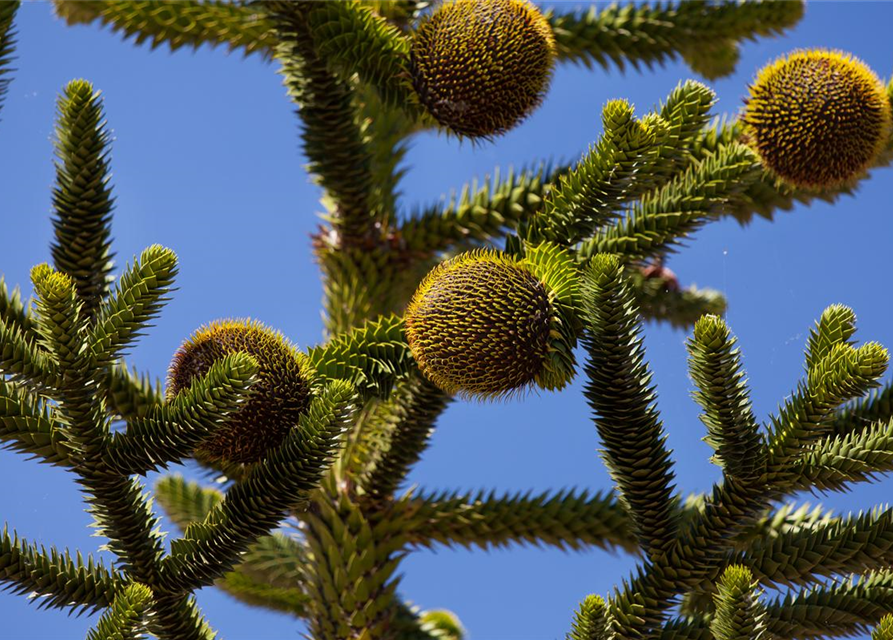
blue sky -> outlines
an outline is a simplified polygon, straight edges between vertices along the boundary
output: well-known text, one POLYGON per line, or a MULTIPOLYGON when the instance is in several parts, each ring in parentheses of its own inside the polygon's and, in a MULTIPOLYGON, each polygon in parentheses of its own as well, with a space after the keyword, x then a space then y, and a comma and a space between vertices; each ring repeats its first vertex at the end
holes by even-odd
MULTIPOLYGON (((0 117, 0 214, 3 243, 0 272, 29 292, 28 268, 49 258, 52 134, 56 95, 67 81, 83 76, 103 91, 114 140, 112 156, 117 204, 113 230, 119 267, 152 242, 172 247, 180 256, 179 290, 155 326, 132 352, 131 363, 161 376, 181 340, 202 324, 220 317, 252 316, 278 328, 303 347, 315 344, 321 335, 319 275, 307 239, 317 224, 318 190, 309 182, 297 142, 296 121, 274 65, 217 50, 151 52, 94 27, 68 28, 54 18, 49 3, 32 3, 20 8, 17 71, 0 117)), ((765 418, 794 387, 803 370, 803 350, 808 329, 826 306, 837 301, 853 306, 859 317, 858 338, 893 345, 889 287, 893 205, 893 170, 883 170, 864 183, 855 197, 780 214, 773 224, 759 219, 745 229, 730 220, 708 226, 669 264, 683 282, 724 290, 730 301, 728 321, 740 339, 758 416, 765 418)), ((454 403, 443 416, 430 447, 409 481, 430 489, 544 490, 575 486, 606 490, 611 484, 598 455, 599 443, 578 381, 565 391, 494 404, 454 403)), ((450 608, 460 616, 473 640, 538 640, 563 637, 577 602, 589 592, 606 593, 633 568, 633 559, 596 550, 577 553, 518 547, 490 552, 442 549, 412 554, 403 564, 402 594, 424 608, 450 608)), ((577 157, 600 133, 600 108, 609 98, 628 98, 643 113, 692 72, 679 63, 640 73, 560 67, 546 102, 528 121, 493 144, 474 146, 427 134, 414 139, 402 188, 405 213, 498 166, 577 157)), ((715 113, 736 113, 753 73, 777 55, 798 47, 836 47, 855 53, 885 78, 893 72, 892 3, 812 2, 801 25, 785 37, 745 44, 737 74, 712 84, 721 99, 715 113)), ((0 518, 32 541, 93 553, 103 541, 92 536, 83 500, 70 474, 0 451, 0 518)), ((706 490, 719 474, 710 464, 686 369, 685 332, 649 324, 646 341, 681 493, 706 490)), ((304 627, 288 617, 245 606, 212 588, 198 594, 203 611, 225 639, 296 639, 304 627)), ((2 593, 0 603, 4 638, 82 638, 94 619, 38 610, 24 598, 2 593)), ((847 495, 805 496, 843 511, 865 509, 888 498, 892 483, 885 479, 847 495)))

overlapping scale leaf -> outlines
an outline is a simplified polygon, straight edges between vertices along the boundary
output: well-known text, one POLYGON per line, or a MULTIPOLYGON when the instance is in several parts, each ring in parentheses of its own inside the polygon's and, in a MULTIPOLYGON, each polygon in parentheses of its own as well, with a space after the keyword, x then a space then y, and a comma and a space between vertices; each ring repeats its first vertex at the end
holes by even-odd
POLYGON ((889 614, 883 617, 872 632, 871 636, 872 640, 889 640, 893 639, 893 615, 889 614))
POLYGON ((624 202, 646 192, 651 185, 649 178, 652 167, 658 161, 660 148, 669 134, 669 125, 657 115, 639 121, 635 118, 632 106, 622 100, 608 102, 602 112, 604 132, 600 139, 570 172, 563 174, 549 192, 542 209, 520 233, 533 244, 547 240, 571 245, 591 235, 593 231, 610 219, 624 202))
MULTIPOLYGON (((300 566, 300 549, 297 542, 281 533, 275 532, 269 536, 263 536, 242 555, 236 568, 217 579, 215 585, 240 600, 254 606, 262 606, 298 616, 303 615, 307 597, 298 585, 300 566)), ((185 480, 180 474, 161 478, 155 485, 156 499, 163 507, 168 517, 183 531, 190 525, 204 520, 207 516, 223 499, 223 494, 217 489, 203 487, 196 482, 185 480)))
POLYGON ((840 304, 834 304, 824 310, 821 317, 810 331, 806 352, 806 372, 814 367, 838 345, 846 344, 852 345, 850 338, 854 335, 856 328, 856 316, 852 309, 840 304))
POLYGON ((160 405, 164 402, 164 395, 160 379, 153 380, 149 374, 139 374, 135 369, 131 370, 122 361, 109 367, 103 386, 110 411, 126 420, 139 417, 145 417, 151 409, 160 405))
POLYGON ((540 282, 544 284, 549 294, 553 308, 547 356, 537 377, 537 384, 545 389, 561 389, 576 375, 576 360, 573 351, 577 344, 577 336, 582 325, 579 316, 581 309, 581 301, 579 289, 579 272, 573 253, 555 244, 544 242, 536 246, 525 248, 522 262, 540 282))
POLYGON ((156 499, 162 506, 166 514, 181 530, 185 530, 188 525, 203 521, 209 512, 223 500, 223 495, 219 490, 212 488, 204 488, 198 482, 188 481, 181 475, 177 474, 163 477, 156 482, 154 489, 156 499))
POLYGON ((852 433, 857 433, 869 427, 876 422, 884 422, 893 419, 893 383, 887 382, 882 388, 873 390, 863 397, 846 404, 839 408, 835 414, 832 424, 832 433, 836 435, 846 435, 852 433))
POLYGON ((384 636, 396 628, 405 609, 395 595, 401 577, 398 571, 404 552, 400 550, 402 534, 400 521, 377 522, 361 509, 343 492, 334 499, 318 494, 304 518, 308 535, 304 586, 310 598, 308 605, 310 631, 315 639, 330 640, 367 635, 371 637, 384 636))
POLYGON ((849 491, 853 483, 877 481, 882 475, 893 472, 893 419, 874 423, 857 431, 838 435, 830 435, 820 440, 804 455, 793 464, 793 473, 797 478, 795 484, 797 489, 825 491, 849 491))
POLYGON ((575 613, 571 631, 567 635, 567 640, 602 640, 606 637, 607 629, 604 618, 605 614, 605 602, 599 595, 589 594, 580 604, 575 613))
POLYGON ((583 258, 602 252, 614 252, 631 261, 667 253, 705 223, 725 211, 748 186, 760 176, 757 158, 749 149, 741 145, 730 144, 721 148, 719 152, 692 166, 662 188, 644 197, 621 219, 598 230, 594 236, 582 243, 578 251, 583 258))
POLYGON ((364 136, 350 85, 331 72, 325 59, 316 52, 306 15, 318 3, 310 2, 267 2, 265 6, 274 25, 277 42, 275 58, 281 63, 281 70, 288 93, 298 108, 297 113, 302 123, 301 135, 304 151, 309 161, 308 171, 317 176, 319 183, 333 202, 334 207, 329 220, 340 235, 339 242, 366 239, 375 223, 369 204, 373 188, 371 167, 372 155, 364 136))
POLYGON ((831 518, 807 528, 785 532, 771 539, 754 541, 738 558, 751 567, 760 582, 770 585, 807 585, 822 578, 889 567, 893 561, 893 509, 878 507, 871 511, 845 517, 831 518))
POLYGON ((59 382, 58 368, 47 352, 39 347, 22 329, 0 317, 0 372, 14 380, 19 380, 28 385, 37 389, 56 386, 59 382))
POLYGON ((36 327, 40 344, 61 367, 74 369, 82 374, 88 365, 83 353, 85 321, 81 314, 81 307, 75 287, 75 281, 69 276, 43 263, 32 268, 30 275, 37 298, 36 304, 38 315, 36 327))
POLYGON ((447 250, 454 246, 476 245, 498 238, 516 229, 520 221, 530 218, 541 208, 545 196, 552 184, 568 167, 543 164, 527 169, 496 170, 479 182, 475 181, 462 187, 458 192, 450 195, 445 202, 424 208, 402 223, 399 234, 409 250, 425 255, 447 250))
POLYGON ((427 444, 435 423, 451 400, 449 396, 419 374, 415 374, 396 386, 387 400, 380 402, 370 409, 369 416, 361 421, 358 426, 359 434, 345 452, 347 468, 356 469, 355 476, 364 493, 374 499, 385 499, 390 497, 404 479, 412 466, 419 459, 427 444))
POLYGON ((829 420, 834 409, 843 403, 866 392, 886 370, 889 359, 887 351, 876 343, 868 343, 856 349, 848 344, 838 344, 810 369, 806 381, 801 383, 793 396, 785 402, 778 415, 772 417, 773 428, 770 434, 770 456, 768 464, 769 473, 773 478, 786 473, 785 466, 806 448, 830 432, 829 420))

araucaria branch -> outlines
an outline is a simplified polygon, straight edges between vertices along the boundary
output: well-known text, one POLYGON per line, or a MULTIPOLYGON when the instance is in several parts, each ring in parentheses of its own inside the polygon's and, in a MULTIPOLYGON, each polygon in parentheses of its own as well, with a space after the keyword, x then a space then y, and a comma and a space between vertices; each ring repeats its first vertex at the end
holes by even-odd
MULTIPOLYGON (((120 269, 114 263, 110 137, 101 94, 86 79, 68 82, 58 99, 51 261, 32 268, 33 302, 24 302, 0 280, 0 439, 7 448, 69 471, 116 560, 109 567, 84 554, 46 548, 5 526, 0 537, 0 582, 13 593, 37 595, 42 606, 103 613, 88 638, 212 639, 217 635, 196 605, 193 592, 212 583, 245 602, 300 617, 315 640, 459 640, 466 634, 457 614, 417 610, 400 588, 401 560, 416 548, 457 545, 490 548, 520 544, 617 549, 640 555, 640 567, 609 595, 581 595, 567 639, 757 640, 845 636, 873 628, 876 640, 893 639, 893 512, 887 509, 840 517, 790 508, 784 500, 797 490, 836 491, 893 470, 893 386, 880 383, 890 359, 883 346, 855 341, 856 314, 844 305, 829 306, 808 335, 804 376, 765 425, 753 415, 742 359, 719 292, 682 286, 663 262, 702 226, 731 215, 743 223, 818 198, 830 201, 893 160, 892 85, 849 53, 816 49, 791 52, 758 71, 739 116, 713 119, 714 93, 700 81, 684 80, 652 110, 640 114, 622 98, 603 106, 601 134, 576 163, 498 172, 407 218, 398 190, 410 136, 429 129, 482 146, 523 122, 543 102, 558 66, 640 68, 678 57, 708 81, 732 72, 743 40, 770 37, 794 26, 804 12, 801 1, 720 0, 596 7, 584 12, 540 8, 527 0, 149 1, 55 0, 55 10, 69 25, 100 23, 140 43, 180 48, 217 45, 274 60, 296 112, 309 171, 324 191, 324 217, 312 245, 323 276, 326 335, 319 345, 302 351, 280 332, 250 318, 208 318, 173 356, 164 386, 134 372, 123 358, 173 294, 178 265, 174 251, 154 244, 120 269), (456 399, 535 401, 525 390, 561 391, 577 376, 585 377, 585 393, 615 490, 594 494, 575 489, 521 494, 440 492, 404 488, 404 479, 426 449, 439 415, 456 399), (722 478, 705 494, 681 497, 642 337, 645 319, 685 326, 693 392, 722 478), (140 478, 184 459, 196 459, 220 480, 211 487, 170 474, 148 490, 140 478), (181 531, 167 549, 153 504, 160 504, 181 531), (790 592, 777 600, 763 594, 782 585, 790 592)), ((11 82, 17 1, 0 4, 0 101, 11 82)))

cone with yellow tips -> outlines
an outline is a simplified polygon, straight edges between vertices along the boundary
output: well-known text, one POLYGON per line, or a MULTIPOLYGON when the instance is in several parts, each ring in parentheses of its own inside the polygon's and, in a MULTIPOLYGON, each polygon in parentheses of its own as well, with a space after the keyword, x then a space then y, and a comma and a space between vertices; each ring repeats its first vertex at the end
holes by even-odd
POLYGON ((748 139, 760 155, 763 163, 784 181, 795 187, 818 189, 836 187, 851 181, 872 165, 889 140, 891 128, 891 106, 884 86, 872 70, 858 59, 846 53, 816 49, 800 51, 782 57, 761 70, 751 88, 744 115, 748 139))
POLYGON ((566 309, 550 282, 551 278, 538 276, 536 266, 497 251, 475 250, 443 262, 430 272, 418 288, 405 313, 408 343, 421 371, 442 390, 471 397, 490 398, 508 395, 536 384, 545 388, 559 388, 572 376, 572 366, 566 356, 573 349, 564 344, 573 340, 566 335, 570 323, 566 309))
POLYGON ((532 112, 541 101, 548 86, 556 55, 556 47, 550 24, 535 6, 526 0, 452 0, 442 4, 415 32, 411 52, 412 80, 420 101, 440 124, 458 134, 473 138, 499 135, 512 128, 532 112))

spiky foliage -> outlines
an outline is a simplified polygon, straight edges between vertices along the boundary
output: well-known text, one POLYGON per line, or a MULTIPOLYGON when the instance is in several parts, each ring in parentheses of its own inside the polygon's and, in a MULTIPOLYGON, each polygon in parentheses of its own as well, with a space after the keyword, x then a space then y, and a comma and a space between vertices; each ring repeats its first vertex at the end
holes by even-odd
POLYGON ((556 12, 549 17, 555 36, 559 58, 590 66, 596 64, 608 68, 612 63, 622 70, 628 65, 638 69, 642 66, 651 67, 679 57, 685 60, 694 71, 711 79, 729 74, 734 70, 738 59, 738 42, 779 33, 796 24, 803 15, 805 2, 798 0, 780 3, 764 0, 753 2, 693 0, 679 3, 642 3, 634 5, 613 4, 603 7, 596 6, 571 13, 556 12))
POLYGON ((743 119, 764 164, 784 180, 796 187, 827 188, 849 181, 872 164, 887 144, 891 125, 891 109, 885 86, 870 68, 853 56, 838 51, 806 50, 784 56, 761 70, 751 88, 743 119))
POLYGON ((230 49, 244 49, 245 53, 259 52, 268 56, 275 43, 272 34, 272 26, 261 14, 247 6, 216 0, 189 1, 173 3, 162 3, 143 0, 107 2, 103 0, 54 0, 56 12, 70 25, 87 24, 95 20, 139 44, 147 42, 154 48, 166 43, 172 51, 184 46, 198 47, 205 44, 213 46, 224 44, 230 49))
POLYGON ((118 595, 100 619, 95 628, 88 633, 87 640, 135 640, 144 637, 146 625, 144 619, 151 603, 152 593, 150 589, 144 585, 138 584, 131 584, 118 595))
POLYGON ((124 578, 119 572, 107 569, 101 562, 95 562, 92 556, 88 556, 86 563, 78 552, 73 559, 67 550, 61 553, 55 548, 47 549, 30 543, 15 533, 11 535, 5 524, 0 539, 0 578, 6 589, 13 592, 37 596, 40 606, 94 610, 109 605, 125 584, 124 578))
POLYGON ((12 592, 34 594, 44 606, 89 610, 106 609, 90 638, 137 638, 149 633, 161 638, 207 640, 215 635, 196 607, 191 591, 216 579, 226 580, 234 591, 257 598, 286 600, 292 596, 226 575, 250 547, 269 534, 290 510, 303 507, 331 462, 354 409, 355 393, 351 381, 339 379, 336 373, 353 371, 388 389, 408 368, 396 354, 409 352, 398 323, 378 323, 319 352, 320 374, 312 372, 309 357, 296 351, 280 334, 254 323, 216 323, 194 338, 178 357, 167 400, 146 376, 138 376, 118 359, 158 316, 172 290, 178 264, 174 252, 155 244, 127 265, 113 286, 110 277, 107 137, 97 92, 84 80, 69 84, 59 101, 57 186, 53 194, 57 235, 52 250, 58 268, 43 263, 30 270, 36 300, 31 310, 3 285, 0 290, 0 441, 10 448, 74 472, 106 549, 118 556, 114 572, 91 559, 31 544, 4 529, 0 543, 0 583, 12 592), (187 457, 231 435, 246 410, 261 432, 276 432, 275 442, 254 437, 247 446, 263 445, 264 459, 241 465, 242 482, 231 489, 165 553, 152 500, 136 477, 187 457))
POLYGON ((562 549, 580 549, 587 545, 608 548, 620 547, 633 552, 636 548, 631 536, 629 518, 625 510, 611 494, 562 491, 553 493, 497 495, 493 491, 470 494, 447 493, 416 496, 410 493, 396 505, 410 517, 413 523, 408 535, 408 542, 414 546, 452 545, 475 546, 486 549, 502 547, 511 544, 545 544, 562 549))
POLYGON ((717 591, 714 596, 716 612, 710 624, 710 629, 715 640, 762 640, 765 636, 765 615, 758 600, 752 574, 747 568, 739 565, 732 565, 725 570, 717 586, 717 591))
POLYGON ((872 632, 872 640, 890 640, 893 636, 893 615, 885 615, 880 621, 877 626, 872 632))
POLYGON ((630 291, 622 279, 622 264, 616 256, 598 255, 584 275, 583 290, 586 345, 590 358, 585 369, 590 381, 585 394, 596 415, 596 424, 605 448, 605 460, 620 490, 621 498, 629 510, 638 537, 649 556, 663 554, 674 541, 678 524, 671 508, 673 474, 661 423, 653 402, 654 392, 649 384, 650 374, 644 360, 637 315, 630 291))
MULTIPOLYGON (((844 307, 829 308, 808 338, 805 378, 765 426, 755 422, 736 341, 720 316, 726 303, 717 292, 683 287, 662 262, 704 225, 726 214, 742 219, 851 191, 850 182, 820 191, 780 183, 742 120, 709 122, 715 95, 698 81, 681 82, 658 106, 640 116, 623 100, 602 109, 603 133, 577 163, 497 172, 405 220, 399 190, 409 136, 437 122, 461 135, 490 137, 516 124, 540 101, 554 63, 651 65, 678 56, 708 78, 730 72, 741 40, 780 32, 800 18, 803 3, 725 0, 610 7, 560 14, 516 0, 450 2, 430 10, 424 0, 326 2, 55 2, 68 23, 100 22, 137 40, 171 46, 217 44, 276 58, 302 124, 301 141, 327 211, 312 244, 324 276, 326 342, 300 355, 283 337, 252 324, 237 325, 260 340, 235 340, 171 385, 170 394, 119 360, 167 300, 177 268, 173 252, 152 246, 123 271, 116 288, 110 285, 108 142, 97 93, 83 83, 72 84, 59 109, 55 266, 34 269, 34 310, 0 284, 0 435, 5 446, 75 473, 107 546, 117 557, 115 572, 5 535, 0 544, 0 581, 15 591, 39 593, 50 606, 106 610, 93 636, 213 638, 190 593, 212 583, 243 601, 301 617, 317 640, 425 640, 462 637, 462 623, 445 611, 422 612, 399 596, 402 557, 412 550, 440 545, 488 548, 525 544, 567 549, 598 547, 643 554, 643 565, 611 595, 586 597, 574 617, 572 640, 621 638, 791 638, 865 631, 892 609, 890 511, 845 515, 778 502, 802 489, 841 490, 893 468, 891 387, 869 393, 887 364, 880 346, 854 344, 855 315, 844 307), (586 359, 586 393, 617 492, 436 492, 404 487, 453 391, 496 397, 531 385, 559 389, 576 373, 574 347, 582 337, 586 359), (710 492, 681 499, 674 492, 672 466, 641 337, 644 318, 695 329, 688 344, 694 393, 723 477, 710 492), (176 476, 160 480, 155 495, 182 532, 167 552, 140 475, 197 454, 220 480, 212 489, 176 476), (275 443, 255 436, 247 445, 264 451, 247 459, 207 455, 208 446, 249 414, 253 434, 276 431, 275 443), (782 599, 757 601, 756 587, 794 589, 782 599), (292 530, 273 531, 286 518, 292 530)), ((881 166, 893 160, 893 143, 880 134, 882 151, 865 165, 881 166)), ((0 69, 9 61, 9 39, 1 36, 0 69)))
POLYGON ((358 422, 357 428, 345 454, 345 462, 353 469, 357 469, 359 489, 372 499, 387 499, 391 497, 426 448, 436 420, 450 402, 450 397, 421 375, 415 374, 398 386, 386 401, 374 404, 358 422))
POLYGON ((606 623, 604 619, 605 609, 605 602, 599 595, 591 594, 582 601, 574 617, 572 629, 567 636, 568 640, 602 640, 606 633, 606 623))
POLYGON ((462 625, 457 616, 448 610, 425 611, 420 617, 421 630, 431 632, 433 636, 445 640, 462 640, 465 636, 465 630, 462 625))
POLYGON ((258 364, 258 380, 248 401, 230 416, 225 424, 199 445, 198 456, 212 461, 220 460, 232 463, 250 463, 261 459, 267 451, 279 445, 292 429, 309 406, 311 393, 311 375, 306 358, 279 333, 256 321, 246 320, 227 320, 214 322, 200 329, 187 340, 175 355, 168 376, 168 397, 173 399, 190 387, 193 381, 207 375, 214 364, 231 354, 245 353, 255 358, 258 364))
POLYGON ((355 71, 364 82, 376 88, 383 102, 389 106, 411 110, 413 106, 412 90, 408 81, 409 55, 409 43, 396 27, 367 7, 357 1, 331 3, 316 3, 308 9, 307 22, 319 54, 349 77, 355 71))
POLYGON ((11 72, 8 66, 12 59, 15 43, 15 33, 12 26, 14 17, 19 6, 19 0, 4 3, 0 8, 0 104, 1 106, 6 94, 11 80, 8 76, 11 72))
POLYGON ((695 323, 693 339, 689 340, 690 364, 692 376, 698 388, 695 397, 704 410, 701 418, 709 432, 706 440, 716 452, 714 460, 729 476, 747 482, 752 482, 762 473, 763 467, 762 439, 755 419, 749 408, 748 392, 744 384, 744 374, 741 368, 739 351, 735 347, 735 341, 726 325, 716 316, 704 315, 695 323))
POLYGON ((500 134, 512 128, 539 104, 547 88, 555 56, 555 45, 551 27, 536 7, 526 0, 448 0, 419 25, 414 35, 411 50, 411 72, 415 89, 421 102, 439 123, 456 133, 470 137, 486 137, 500 134))
POLYGON ((110 226, 113 200, 109 183, 108 154, 109 135, 105 127, 101 98, 89 82, 78 80, 68 84, 58 105, 56 136, 56 183, 53 194, 55 242, 51 250, 56 268, 75 279, 79 298, 83 301, 84 311, 88 317, 93 315, 102 296, 106 293, 112 268, 110 244, 110 226))
POLYGON ((345 240, 362 240, 368 235, 371 191, 371 149, 363 133, 350 85, 331 71, 326 61, 315 48, 308 16, 316 3, 308 2, 283 3, 270 3, 268 9, 275 28, 277 43, 276 54, 288 93, 297 107, 302 123, 301 136, 305 152, 310 162, 309 170, 317 176, 320 184, 332 197, 335 208, 331 221, 345 240))

